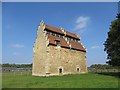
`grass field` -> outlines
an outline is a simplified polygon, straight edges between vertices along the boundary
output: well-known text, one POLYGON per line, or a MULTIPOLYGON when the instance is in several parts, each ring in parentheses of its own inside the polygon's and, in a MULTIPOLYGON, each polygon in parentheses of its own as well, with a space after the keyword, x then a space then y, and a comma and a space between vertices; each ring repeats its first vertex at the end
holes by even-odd
POLYGON ((1 90, 2 86, 2 73, 0 71, 0 90, 1 90))
POLYGON ((120 80, 118 77, 114 76, 110 76, 106 74, 107 75, 103 74, 97 74, 93 73, 81 74, 71 75, 55 76, 46 77, 32 76, 31 73, 25 72, 14 72, 16 73, 12 72, 3 72, 2 77, 2 87, 5 88, 118 88, 118 80, 120 80))

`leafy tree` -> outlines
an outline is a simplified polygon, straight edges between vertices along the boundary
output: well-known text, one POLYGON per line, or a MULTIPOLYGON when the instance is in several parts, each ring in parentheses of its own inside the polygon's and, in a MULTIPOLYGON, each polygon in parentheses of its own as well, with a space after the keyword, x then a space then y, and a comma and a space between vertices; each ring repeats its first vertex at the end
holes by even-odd
POLYGON ((117 69, 117 67, 114 67, 110 65, 104 64, 94 64, 90 66, 90 68, 101 69, 117 69))
POLYGON ((9 67, 22 68, 32 68, 32 64, 13 64, 5 63, 7 64, 2 64, 2 67, 9 67))
POLYGON ((103 50, 107 52, 107 56, 108 62, 105 62, 109 64, 109 65, 116 66, 120 66, 120 13, 118 14, 117 15, 117 16, 115 20, 113 21, 112 22, 110 26, 110 31, 108 33, 108 37, 105 42, 104 44, 105 48, 105 49, 103 50))

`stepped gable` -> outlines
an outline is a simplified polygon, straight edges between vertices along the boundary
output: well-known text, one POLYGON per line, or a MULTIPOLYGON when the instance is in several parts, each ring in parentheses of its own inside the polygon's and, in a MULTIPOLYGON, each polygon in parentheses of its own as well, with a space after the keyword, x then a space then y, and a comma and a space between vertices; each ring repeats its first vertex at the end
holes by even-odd
POLYGON ((56 44, 56 40, 59 41, 60 41, 60 46, 63 47, 70 48, 68 44, 67 45, 67 41, 63 38, 58 37, 50 35, 48 35, 49 43, 49 44, 56 45, 58 44, 56 44))
POLYGON ((55 32, 61 34, 65 35, 64 34, 64 33, 61 29, 57 28, 47 25, 45 25, 45 29, 49 31, 55 32))

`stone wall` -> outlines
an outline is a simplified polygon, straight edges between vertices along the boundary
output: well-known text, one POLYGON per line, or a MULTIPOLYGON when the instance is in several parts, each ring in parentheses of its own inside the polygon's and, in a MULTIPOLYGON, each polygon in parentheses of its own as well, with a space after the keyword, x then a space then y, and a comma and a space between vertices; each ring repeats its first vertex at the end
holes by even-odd
POLYGON ((61 48, 60 46, 54 46, 50 45, 48 46, 49 41, 45 35, 46 32, 44 30, 45 27, 44 24, 41 23, 39 27, 38 28, 37 36, 34 46, 33 50, 34 52, 34 58, 33 62, 32 75, 40 76, 51 75, 69 74, 71 74, 83 73, 87 72, 86 61, 86 52, 79 51, 65 48, 61 48))
POLYGON ((86 63, 86 52, 79 51, 63 48, 62 48, 58 46, 51 46, 50 44, 49 48, 48 46, 49 52, 47 52, 48 59, 49 73, 51 75, 67 74, 72 74, 83 73, 87 72, 86 63), (58 70, 62 69, 62 73, 60 73, 60 71, 58 70), (78 69, 79 67, 79 71, 78 69))
POLYGON ((38 28, 37 36, 34 46, 33 50, 34 54, 33 66, 32 71, 32 75, 37 75, 37 76, 41 75, 39 76, 45 75, 46 71, 46 66, 45 68, 46 63, 47 62, 45 62, 47 58, 46 57, 47 53, 46 55, 46 39, 44 35, 44 31, 42 30, 44 30, 44 26, 41 24, 38 28))

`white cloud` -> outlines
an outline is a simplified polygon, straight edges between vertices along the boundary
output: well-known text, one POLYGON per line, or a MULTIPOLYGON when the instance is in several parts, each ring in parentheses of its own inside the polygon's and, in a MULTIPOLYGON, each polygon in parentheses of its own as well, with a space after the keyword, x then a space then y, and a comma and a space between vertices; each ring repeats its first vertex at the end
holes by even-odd
POLYGON ((20 44, 14 44, 11 46, 17 48, 21 48, 26 47, 24 45, 20 44))
POLYGON ((90 17, 86 16, 81 16, 77 18, 75 24, 76 22, 76 25, 74 29, 77 30, 83 29, 87 26, 89 21, 90 21, 90 17))
POLYGON ((15 52, 12 54, 16 56, 17 55, 21 55, 21 53, 15 52))
POLYGON ((97 46, 92 46, 91 49, 96 49, 101 47, 99 46, 95 45, 97 46))

